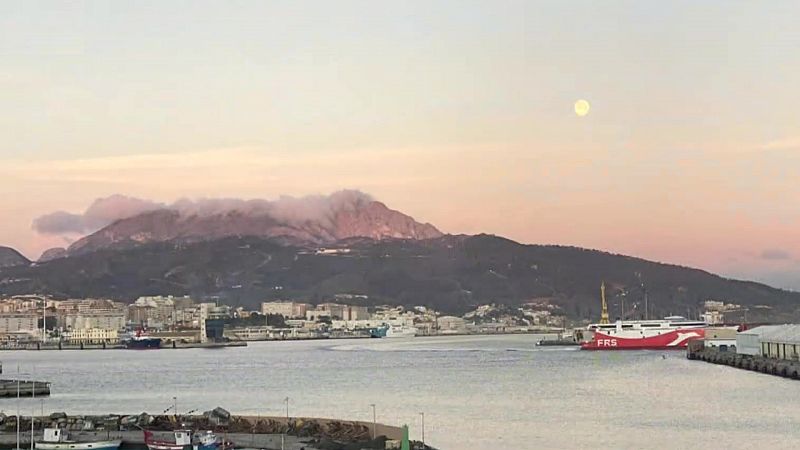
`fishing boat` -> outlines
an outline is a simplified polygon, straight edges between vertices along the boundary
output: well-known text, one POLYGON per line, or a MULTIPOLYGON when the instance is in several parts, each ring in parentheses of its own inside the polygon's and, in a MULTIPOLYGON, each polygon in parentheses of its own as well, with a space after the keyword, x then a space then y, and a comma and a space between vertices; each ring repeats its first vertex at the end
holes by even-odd
POLYGON ((203 433, 195 433, 190 430, 174 430, 174 440, 160 440, 154 439, 152 432, 145 430, 144 433, 145 443, 149 450, 226 450, 232 448, 231 444, 220 439, 217 435, 210 431, 203 433))
POLYGON ((100 440, 78 442, 69 439, 67 431, 57 428, 46 428, 43 435, 43 439, 34 443, 35 449, 46 450, 117 450, 120 446, 122 441, 120 439, 100 440))

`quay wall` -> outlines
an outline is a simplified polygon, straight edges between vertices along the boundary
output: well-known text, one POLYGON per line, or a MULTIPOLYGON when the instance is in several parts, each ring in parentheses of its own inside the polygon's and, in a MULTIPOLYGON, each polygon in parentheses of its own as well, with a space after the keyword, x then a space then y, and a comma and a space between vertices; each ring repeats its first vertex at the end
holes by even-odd
POLYGON ((22 397, 31 397, 34 392, 36 396, 50 396, 50 382, 31 380, 19 380, 11 379, 4 379, 0 381, 0 397, 16 397, 19 389, 19 395, 22 397))
POLYGON ((796 361, 767 358, 758 355, 740 354, 733 352, 721 351, 711 348, 699 348, 690 346, 687 350, 687 359, 706 362, 714 364, 725 365, 736 368, 798 380, 800 380, 800 362, 796 361))

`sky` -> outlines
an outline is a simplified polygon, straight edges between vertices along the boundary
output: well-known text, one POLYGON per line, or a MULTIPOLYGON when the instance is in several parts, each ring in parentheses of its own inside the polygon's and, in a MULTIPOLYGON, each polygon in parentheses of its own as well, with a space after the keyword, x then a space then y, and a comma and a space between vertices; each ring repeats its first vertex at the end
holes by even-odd
POLYGON ((751 279, 800 290, 800 110, 800 3, 793 1, 407 1, 158 1, 121 2, 3 1, 0 8, 0 245, 12 246, 33 259, 48 247, 68 245, 66 237, 38 234, 30 226, 36 217, 58 210, 80 213, 95 199, 120 194, 168 203, 184 197, 278 198, 357 189, 448 233, 493 233, 526 243, 577 245, 706 269, 727 276, 751 279), (592 104, 589 114, 578 118, 572 106, 581 98, 592 104))

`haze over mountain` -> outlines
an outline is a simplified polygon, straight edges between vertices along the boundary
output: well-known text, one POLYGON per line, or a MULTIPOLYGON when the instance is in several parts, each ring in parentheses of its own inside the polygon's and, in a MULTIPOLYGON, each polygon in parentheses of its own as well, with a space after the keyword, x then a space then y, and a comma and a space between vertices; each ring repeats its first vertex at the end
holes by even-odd
POLYGON ((58 256, 81 254, 107 248, 123 248, 151 242, 177 241, 186 242, 212 240, 230 236, 256 236, 280 239, 298 245, 315 245, 328 244, 352 237, 363 237, 378 240, 387 238, 408 239, 428 239, 442 236, 441 232, 430 224, 417 222, 409 216, 389 208, 360 191, 344 190, 325 196, 311 196, 299 198, 283 197, 275 201, 261 200, 220 199, 182 200, 168 205, 117 195, 95 201, 84 214, 72 214, 60 211, 43 216, 34 221, 33 227, 42 233, 63 233, 102 228, 76 241, 62 253, 57 249, 48 250, 40 259, 45 260, 58 256))

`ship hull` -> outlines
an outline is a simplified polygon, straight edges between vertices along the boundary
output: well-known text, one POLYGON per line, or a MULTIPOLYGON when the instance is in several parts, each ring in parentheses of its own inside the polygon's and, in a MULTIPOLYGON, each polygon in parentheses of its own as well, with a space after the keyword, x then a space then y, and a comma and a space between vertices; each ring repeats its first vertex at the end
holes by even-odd
POLYGON ((56 443, 44 442, 35 442, 35 448, 41 450, 117 450, 121 444, 121 440, 110 440, 108 441, 82 442, 60 442, 56 443))
POLYGON ((126 342, 125 345, 127 349, 141 350, 154 349, 159 349, 161 346, 161 338, 140 338, 138 339, 132 339, 126 342))
POLYGON ((673 350, 685 349, 690 341, 703 338, 705 330, 701 328, 690 328, 686 329, 677 329, 652 336, 640 337, 628 337, 620 335, 612 335, 606 334, 600 331, 596 331, 592 340, 581 344, 581 349, 586 350, 673 350))

